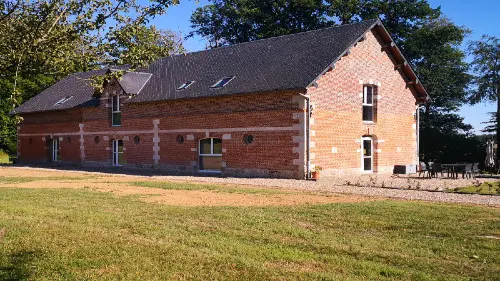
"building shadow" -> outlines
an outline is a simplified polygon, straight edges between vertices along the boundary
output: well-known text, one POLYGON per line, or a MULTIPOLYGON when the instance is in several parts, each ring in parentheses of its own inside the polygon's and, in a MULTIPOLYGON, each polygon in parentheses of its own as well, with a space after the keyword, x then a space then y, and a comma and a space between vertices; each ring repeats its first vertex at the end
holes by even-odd
POLYGON ((54 170, 64 171, 83 172, 93 172, 114 175, 143 176, 151 177, 160 176, 185 176, 208 177, 224 177, 220 175, 212 173, 199 173, 191 171, 183 170, 172 171, 157 169, 136 168, 120 167, 98 167, 86 166, 72 165, 62 166, 47 164, 0 164, 0 167, 39 168, 44 168, 54 170))

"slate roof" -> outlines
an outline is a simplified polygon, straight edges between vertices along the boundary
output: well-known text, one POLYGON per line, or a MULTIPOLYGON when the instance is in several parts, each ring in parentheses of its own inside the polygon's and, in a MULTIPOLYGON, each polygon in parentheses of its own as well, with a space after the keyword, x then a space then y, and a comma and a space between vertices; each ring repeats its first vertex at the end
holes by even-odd
POLYGON ((137 95, 143 88, 149 80, 151 78, 152 74, 151 73, 137 72, 128 72, 123 75, 121 80, 119 80, 119 83, 123 89, 127 94, 133 95, 137 95))
MULTIPOLYGON (((363 22, 265 39, 203 51, 188 53, 160 59, 152 63, 146 68, 137 71, 141 73, 126 73, 120 82, 127 94, 137 94, 127 102, 141 102, 218 96, 242 93, 253 93, 277 90, 303 89, 310 85, 319 75, 341 56, 369 30, 377 24, 380 20, 371 20, 363 22), (236 76, 233 80, 222 88, 210 88, 219 80, 228 76, 236 76), (186 89, 178 91, 178 87, 189 80, 195 82, 186 89)), ((93 90, 84 79, 96 75, 104 74, 107 69, 98 70, 70 75, 17 108, 15 113, 22 113, 57 110, 93 104, 92 99, 93 90), (67 96, 74 96, 63 105, 54 106, 55 102, 67 96)))

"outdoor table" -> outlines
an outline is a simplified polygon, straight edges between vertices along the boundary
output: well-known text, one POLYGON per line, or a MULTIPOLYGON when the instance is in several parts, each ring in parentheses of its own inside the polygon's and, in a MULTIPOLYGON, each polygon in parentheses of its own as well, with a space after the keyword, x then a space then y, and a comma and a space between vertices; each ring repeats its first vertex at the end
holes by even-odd
MULTIPOLYGON (((441 167, 443 168, 447 168, 448 172, 448 177, 451 169, 452 177, 454 178, 458 178, 458 168, 462 168, 462 172, 465 168, 466 164, 464 163, 462 164, 442 164, 441 167)), ((462 178, 464 178, 465 173, 462 173, 462 178)))

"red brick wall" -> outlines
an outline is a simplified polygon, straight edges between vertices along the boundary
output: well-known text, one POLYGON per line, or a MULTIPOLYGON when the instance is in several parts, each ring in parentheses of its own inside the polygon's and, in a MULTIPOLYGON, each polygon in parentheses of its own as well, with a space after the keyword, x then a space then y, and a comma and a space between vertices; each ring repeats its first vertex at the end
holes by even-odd
POLYGON ((79 140, 77 136, 73 134, 79 130, 79 124, 83 118, 80 109, 73 109, 73 110, 45 113, 39 113, 23 115, 23 120, 18 133, 18 140, 19 144, 18 149, 19 160, 23 162, 50 162, 51 158, 51 139, 56 138, 60 138, 60 154, 63 162, 80 162, 79 140))
MULTIPOLYGON (((221 97, 146 103, 130 103, 127 96, 121 97, 122 125, 118 127, 111 127, 109 97, 105 94, 101 99, 100 107, 86 108, 77 112, 81 115, 72 122, 59 118, 68 114, 75 114, 70 111, 58 113, 47 113, 44 117, 46 121, 43 125, 35 123, 36 118, 27 118, 20 128, 21 151, 25 149, 27 145, 22 141, 29 136, 39 139, 43 136, 57 133, 61 135, 72 135, 73 154, 65 154, 70 149, 65 138, 61 145, 61 156, 63 161, 80 162, 80 144, 79 125, 83 124, 84 138, 84 165, 111 165, 112 153, 112 140, 117 139, 123 140, 125 150, 124 155, 127 167, 156 167, 180 171, 184 170, 194 172, 198 171, 198 147, 200 139, 207 137, 222 138, 223 148, 224 175, 236 174, 302 178, 299 165, 293 161, 299 157, 297 152, 293 153, 294 139, 299 133, 297 129, 292 127, 300 121, 293 118, 294 114, 302 111, 294 99, 296 92, 289 91, 246 95, 236 95, 221 97), (159 161, 154 161, 155 129, 154 120, 158 120, 157 132, 159 139, 159 161), (255 141, 249 145, 244 142, 243 137, 248 134, 253 134, 255 141), (182 136, 184 143, 178 143, 176 136, 182 136), (135 135, 139 137, 139 143, 134 142, 135 135)), ((33 148, 25 156, 21 154, 22 161, 42 158, 33 148)), ((116 85, 105 90, 110 93, 121 91, 116 85)), ((48 151, 42 156, 47 157, 48 151)))
POLYGON ((374 172, 392 172, 392 166, 396 164, 414 164, 416 160, 416 135, 414 115, 415 109, 415 99, 410 89, 406 88, 406 84, 400 73, 394 69, 394 64, 386 52, 382 51, 381 45, 375 33, 368 32, 365 40, 351 49, 351 53, 336 63, 334 68, 323 76, 317 81, 318 87, 312 87, 308 89, 314 109, 312 118, 314 123, 311 127, 315 135, 310 137, 315 146, 310 150, 313 153, 311 163, 322 167, 325 174, 357 173, 361 172, 361 137, 365 135, 374 136, 374 149, 379 150, 374 152, 374 172), (375 99, 376 105, 376 119, 374 125, 362 122, 362 96, 364 84, 376 86, 379 99, 375 99))

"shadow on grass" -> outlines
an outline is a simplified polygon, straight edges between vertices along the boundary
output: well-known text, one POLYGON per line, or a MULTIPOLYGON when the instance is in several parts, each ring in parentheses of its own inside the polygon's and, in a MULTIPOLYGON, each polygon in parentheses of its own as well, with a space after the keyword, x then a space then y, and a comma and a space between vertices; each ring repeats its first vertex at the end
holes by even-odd
POLYGON ((39 255, 37 251, 22 250, 8 255, 3 259, 3 263, 0 263, 0 280, 3 281, 26 280, 29 280, 32 273, 33 268, 31 266, 32 262, 36 260, 39 255))

